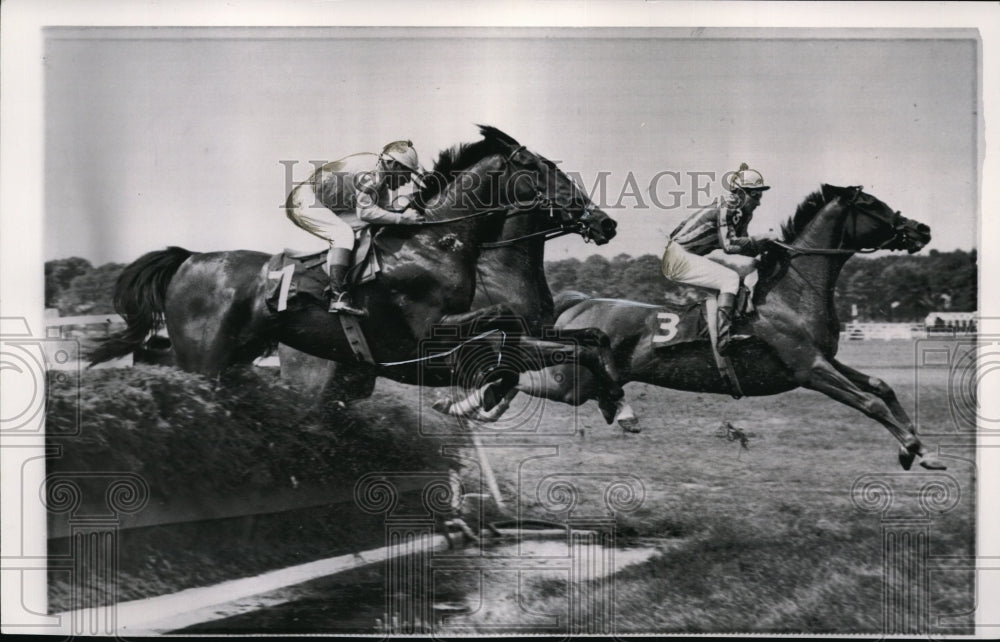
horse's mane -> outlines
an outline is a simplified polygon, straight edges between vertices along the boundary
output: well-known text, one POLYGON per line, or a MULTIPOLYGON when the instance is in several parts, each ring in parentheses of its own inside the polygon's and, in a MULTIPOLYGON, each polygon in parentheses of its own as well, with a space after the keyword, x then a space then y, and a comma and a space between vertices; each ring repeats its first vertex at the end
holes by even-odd
MULTIPOLYGON (((786 244, 794 241, 803 233, 806 228, 836 195, 841 188, 824 184, 819 189, 810 194, 798 205, 794 214, 781 224, 782 240, 786 244)), ((782 251, 767 250, 762 254, 758 270, 761 276, 761 281, 757 288, 755 302, 760 302, 762 298, 770 288, 784 273, 788 264, 788 255, 782 251)))
POLYGON ((781 224, 782 236, 782 242, 789 243, 794 241, 829 201, 824 187, 810 194, 798 205, 794 214, 781 224))
POLYGON ((457 172, 472 166, 481 160, 492 155, 509 153, 521 145, 515 139, 495 127, 484 125, 478 125, 480 132, 483 136, 482 140, 471 143, 458 144, 441 152, 433 167, 431 174, 426 180, 424 188, 420 190, 418 197, 419 203, 427 203, 443 191, 446 186, 455 180, 457 172))

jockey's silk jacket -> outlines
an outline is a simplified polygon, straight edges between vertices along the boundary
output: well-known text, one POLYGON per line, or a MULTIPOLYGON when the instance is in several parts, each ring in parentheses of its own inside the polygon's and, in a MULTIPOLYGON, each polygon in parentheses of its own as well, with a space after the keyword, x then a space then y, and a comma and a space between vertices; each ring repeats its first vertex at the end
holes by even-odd
POLYGON ((317 200, 356 230, 363 228, 370 224, 399 224, 408 219, 407 215, 387 210, 389 203, 390 191, 383 175, 377 171, 378 155, 369 153, 359 153, 325 164, 313 173, 311 179, 317 200))
POLYGON ((745 214, 738 206, 736 197, 719 197, 714 204, 692 215, 674 229, 669 238, 691 253, 703 256, 719 248, 727 253, 754 256, 760 252, 760 245, 758 241, 748 236, 748 227, 753 214, 745 214))

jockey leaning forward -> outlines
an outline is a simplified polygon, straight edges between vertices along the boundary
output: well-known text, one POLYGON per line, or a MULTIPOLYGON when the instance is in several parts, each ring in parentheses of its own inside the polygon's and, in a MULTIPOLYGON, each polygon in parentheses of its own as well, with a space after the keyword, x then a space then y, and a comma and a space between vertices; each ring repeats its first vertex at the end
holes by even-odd
POLYGON ((419 186, 421 173, 417 153, 410 141, 402 140, 387 144, 380 154, 359 153, 326 164, 316 170, 309 179, 295 186, 286 200, 286 213, 295 225, 328 242, 330 247, 327 261, 330 296, 329 312, 364 315, 365 311, 352 306, 344 290, 344 279, 350 264, 357 232, 371 224, 386 225, 409 225, 423 223, 424 217, 414 210, 395 211, 390 208, 390 191, 397 190, 412 180, 419 186))
POLYGON ((755 210, 760 203, 763 192, 769 189, 760 173, 743 163, 737 171, 731 174, 726 186, 730 193, 720 198, 710 207, 694 214, 683 222, 671 233, 662 259, 662 270, 665 277, 673 281, 714 289, 718 292, 717 335, 718 354, 725 356, 731 346, 730 333, 740 278, 737 271, 705 256, 718 249, 729 255, 736 254, 753 257, 759 254, 768 236, 749 237, 747 229, 755 210))

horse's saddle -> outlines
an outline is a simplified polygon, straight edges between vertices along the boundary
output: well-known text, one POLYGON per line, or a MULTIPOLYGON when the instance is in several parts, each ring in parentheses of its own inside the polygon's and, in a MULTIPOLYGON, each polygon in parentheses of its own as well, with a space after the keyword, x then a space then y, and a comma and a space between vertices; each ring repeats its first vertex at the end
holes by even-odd
MULTIPOLYGON (((268 282, 264 300, 272 311, 280 312, 305 302, 304 298, 323 303, 327 301, 329 280, 326 266, 327 260, 327 250, 305 253, 287 249, 283 252, 273 255, 269 260, 266 267, 268 282)), ((361 229, 352 258, 352 265, 345 279, 348 288, 374 280, 381 269, 380 253, 370 228, 361 229)))
MULTIPOLYGON (((710 341, 710 337, 708 324, 716 321, 708 317, 708 301, 715 298, 715 294, 700 288, 683 286, 668 294, 668 302, 661 305, 655 316, 651 316, 649 322, 652 332, 652 343, 654 348, 670 347, 683 343, 695 341, 710 341)), ((752 304, 748 300, 748 293, 742 284, 735 308, 737 312, 732 331, 732 339, 737 340, 743 336, 739 332, 752 312, 752 304)))
POLYGON ((669 303, 661 305, 655 316, 651 315, 648 322, 651 326, 652 343, 654 348, 669 347, 683 343, 709 339, 708 323, 705 300, 692 303, 669 303))

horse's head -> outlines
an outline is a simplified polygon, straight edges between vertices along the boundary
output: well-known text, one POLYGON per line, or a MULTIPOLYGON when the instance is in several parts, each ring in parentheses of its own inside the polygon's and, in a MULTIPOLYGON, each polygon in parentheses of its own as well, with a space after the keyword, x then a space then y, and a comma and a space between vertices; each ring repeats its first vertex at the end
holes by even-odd
POLYGON ((843 209, 843 220, 841 236, 841 249, 866 250, 886 249, 891 250, 903 250, 913 253, 923 248, 931 240, 930 229, 926 224, 906 218, 877 198, 863 191, 862 186, 842 187, 823 185, 823 193, 832 205, 839 204, 843 209))
POLYGON ((794 215, 782 225, 784 244, 794 244, 799 253, 852 253, 884 249, 917 252, 930 241, 930 229, 927 225, 904 217, 880 200, 865 192, 861 186, 843 187, 824 184, 821 189, 811 194, 798 206, 794 215), (816 252, 810 251, 807 247, 816 248, 816 252))
POLYGON ((596 206, 577 183, 551 161, 519 144, 507 161, 517 169, 525 179, 513 181, 512 185, 517 192, 515 197, 518 202, 533 204, 538 211, 535 215, 547 215, 552 227, 579 234, 586 240, 602 246, 616 236, 617 222, 596 206))
POLYGON ((576 233, 599 244, 607 243, 616 233, 616 222, 596 206, 577 184, 551 161, 533 152, 496 128, 479 126, 484 139, 476 143, 459 145, 442 152, 431 173, 425 177, 425 184, 415 199, 415 204, 422 209, 439 207, 445 203, 452 213, 494 213, 505 212, 508 219, 515 218, 531 230, 530 236, 555 236, 561 233, 576 233))
POLYGON ((517 204, 518 209, 530 211, 532 216, 547 216, 546 220, 535 223, 544 229, 558 230, 580 234, 587 241, 593 240, 598 244, 605 244, 615 236, 617 223, 595 205, 577 184, 551 161, 519 144, 516 140, 496 128, 480 125, 480 130, 485 140, 498 142, 508 150, 503 161, 509 172, 506 191, 508 203, 517 204))

